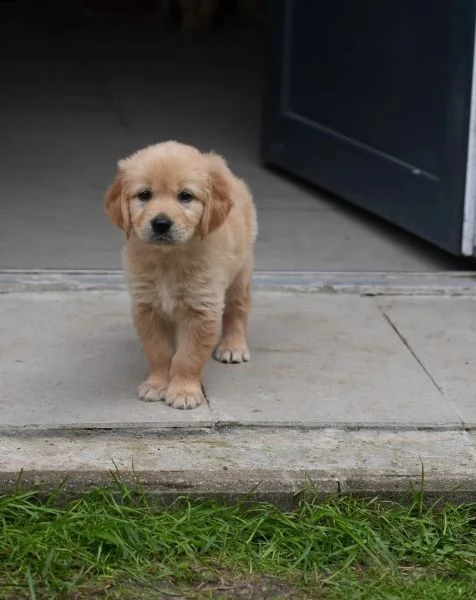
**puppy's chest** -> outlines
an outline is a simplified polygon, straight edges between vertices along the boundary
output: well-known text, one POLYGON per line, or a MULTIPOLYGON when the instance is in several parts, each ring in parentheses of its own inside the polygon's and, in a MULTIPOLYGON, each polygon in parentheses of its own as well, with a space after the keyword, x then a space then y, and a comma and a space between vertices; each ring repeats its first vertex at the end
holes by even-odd
POLYGON ((153 303, 156 308, 165 315, 170 318, 173 318, 175 312, 181 308, 185 307, 187 303, 186 302, 184 291, 182 287, 178 285, 173 287, 157 284, 155 287, 153 294, 153 303))
POLYGON ((154 307, 169 318, 173 318, 174 314, 178 310, 187 306, 188 301, 185 284, 180 281, 180 277, 174 277, 170 275, 163 275, 149 284, 147 294, 154 307))
POLYGON ((195 278, 179 273, 162 273, 156 280, 148 282, 143 289, 148 300, 156 309, 171 320, 175 319, 180 316, 180 313, 187 309, 200 310, 206 309, 216 302, 211 292, 210 288, 205 282, 201 282, 195 278))

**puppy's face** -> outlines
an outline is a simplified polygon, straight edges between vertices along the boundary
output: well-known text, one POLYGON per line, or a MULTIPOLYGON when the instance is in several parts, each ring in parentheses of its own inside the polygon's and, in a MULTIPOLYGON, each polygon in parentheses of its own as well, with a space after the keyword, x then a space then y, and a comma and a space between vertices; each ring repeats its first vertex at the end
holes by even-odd
POLYGON ((105 209, 112 221, 129 237, 132 231, 144 242, 165 249, 182 246, 198 234, 204 238, 223 223, 232 207, 230 196, 230 184, 231 174, 225 162, 217 155, 201 153, 194 148, 174 142, 167 142, 146 148, 119 162, 117 178, 107 191, 105 209))

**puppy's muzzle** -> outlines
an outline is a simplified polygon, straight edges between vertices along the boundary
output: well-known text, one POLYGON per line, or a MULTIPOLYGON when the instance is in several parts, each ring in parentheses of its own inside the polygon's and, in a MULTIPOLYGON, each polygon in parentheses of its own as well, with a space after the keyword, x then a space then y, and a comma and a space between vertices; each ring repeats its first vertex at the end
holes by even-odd
POLYGON ((165 213, 161 213, 150 220, 148 227, 148 230, 145 237, 150 243, 162 245, 176 244, 180 242, 180 236, 175 223, 165 213))

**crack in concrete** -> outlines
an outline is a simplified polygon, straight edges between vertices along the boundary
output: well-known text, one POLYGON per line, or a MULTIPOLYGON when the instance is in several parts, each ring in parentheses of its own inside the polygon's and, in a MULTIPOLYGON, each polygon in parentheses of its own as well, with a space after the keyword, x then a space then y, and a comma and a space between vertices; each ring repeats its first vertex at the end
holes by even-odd
POLYGON ((397 325, 392 320, 390 316, 386 313, 384 309, 380 308, 381 313, 391 328, 413 357, 439 393, 445 400, 456 414, 461 424, 461 429, 464 430, 466 429, 463 417, 458 409, 447 397, 444 392, 442 387, 438 383, 406 338, 399 330, 397 325))

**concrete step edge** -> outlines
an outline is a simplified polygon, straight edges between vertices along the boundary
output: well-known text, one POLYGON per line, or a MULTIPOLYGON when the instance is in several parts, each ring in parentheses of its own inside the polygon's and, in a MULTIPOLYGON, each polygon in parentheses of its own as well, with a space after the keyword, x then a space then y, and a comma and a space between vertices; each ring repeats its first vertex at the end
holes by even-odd
MULTIPOLYGON (((441 272, 406 273, 374 272, 338 272, 316 271, 312 272, 292 271, 255 271, 253 279, 254 289, 266 291, 286 291, 308 293, 323 293, 328 294, 343 293, 374 296, 387 295, 476 296, 476 272, 459 272, 455 271, 441 272)), ((126 286, 122 270, 26 270, 4 269, 0 271, 0 293, 55 291, 91 291, 124 290, 126 286)))
POLYGON ((168 501, 184 495, 236 499, 252 493, 253 497, 286 505, 294 504, 300 492, 311 487, 320 494, 347 493, 398 498, 411 488, 418 490, 422 483, 429 496, 436 498, 445 495, 454 502, 476 500, 476 436, 463 431, 408 431, 404 432, 350 431, 335 429, 301 431, 268 428, 263 430, 197 431, 173 435, 167 432, 90 432, 85 437, 62 434, 37 436, 21 435, 0 436, 0 492, 39 485, 44 490, 52 490, 65 480, 65 490, 72 493, 84 493, 93 486, 113 484, 113 474, 132 484, 139 483, 147 493, 168 501))

